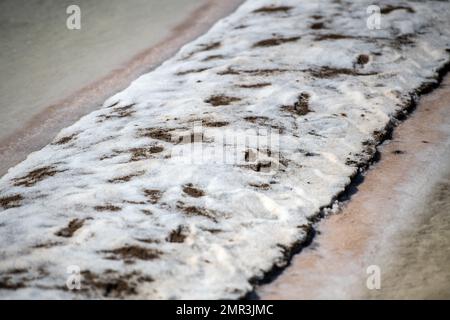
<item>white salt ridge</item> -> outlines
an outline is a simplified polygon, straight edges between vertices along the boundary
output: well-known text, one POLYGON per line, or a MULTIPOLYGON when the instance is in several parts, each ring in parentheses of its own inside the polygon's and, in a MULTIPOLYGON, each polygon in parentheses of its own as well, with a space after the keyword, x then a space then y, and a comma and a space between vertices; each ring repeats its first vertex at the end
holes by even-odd
MULTIPOLYGON (((239 298, 252 289, 250 279, 260 277, 275 264, 283 265, 285 249, 304 239, 311 219, 349 184, 358 165, 369 161, 376 131, 382 131, 395 114, 407 105, 410 95, 424 83, 433 82, 449 57, 450 3, 438 1, 416 2, 384 1, 382 7, 402 5, 412 9, 399 8, 381 16, 382 30, 369 30, 366 26, 368 1, 341 1, 248 0, 233 14, 217 23, 208 33, 186 46, 174 57, 154 71, 139 78, 129 88, 105 101, 105 107, 88 115, 59 134, 55 141, 10 170, 0 181, 0 244, 0 298, 155 298, 160 299, 239 298), (182 164, 170 153, 177 144, 142 135, 150 128, 173 129, 172 134, 183 134, 195 120, 229 122, 226 126, 204 128, 204 146, 207 155, 218 142, 210 138, 221 132, 271 127, 281 129, 279 148, 270 155, 277 164, 276 153, 280 155, 279 170, 272 175, 254 171, 255 167, 215 163, 182 164), (79 292, 66 290, 66 267, 77 264, 84 272, 79 292), (309 113, 302 115, 290 112, 301 93, 309 93, 309 113), (227 105, 215 107, 205 101, 215 95, 240 98, 227 105), (205 192, 203 197, 191 197, 182 190, 188 183, 205 192), (161 146, 165 149, 158 154, 138 153, 133 148, 161 146), (80 229, 60 233, 73 219, 85 220, 80 229), (361 53, 370 56, 367 64, 355 64, 361 53), (270 46, 254 46, 257 42, 268 39, 270 46), (279 10, 254 12, 269 5, 279 10), (311 25, 321 21, 324 28, 310 29, 311 25), (270 85, 253 88, 241 87, 263 83, 270 85), (245 117, 267 117, 248 122, 245 117), (48 169, 33 172, 34 179, 26 176, 35 169, 48 169), (273 45, 288 37, 291 41, 273 45), (284 12, 282 6, 293 7, 284 12)), ((226 148, 226 155, 231 157, 232 148, 226 148)))

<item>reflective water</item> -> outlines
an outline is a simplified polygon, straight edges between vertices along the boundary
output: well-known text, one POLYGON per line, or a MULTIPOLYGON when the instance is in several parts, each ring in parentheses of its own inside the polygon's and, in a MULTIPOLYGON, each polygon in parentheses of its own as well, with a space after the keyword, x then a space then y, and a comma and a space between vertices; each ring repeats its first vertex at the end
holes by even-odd
POLYGON ((0 138, 7 136, 44 108, 72 93, 83 86, 105 75, 113 69, 120 66, 138 52, 156 43, 168 35, 172 28, 192 13, 203 1, 199 0, 75 0, 2 0, 0 6, 0 138), (81 10, 81 30, 69 30, 66 26, 67 13, 66 8, 72 4, 77 4, 81 10))

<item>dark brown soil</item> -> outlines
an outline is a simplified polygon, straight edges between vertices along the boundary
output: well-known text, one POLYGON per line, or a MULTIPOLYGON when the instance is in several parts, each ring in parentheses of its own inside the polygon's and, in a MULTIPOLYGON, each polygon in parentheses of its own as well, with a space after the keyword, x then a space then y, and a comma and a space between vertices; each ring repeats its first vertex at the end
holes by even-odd
POLYGON ((314 30, 323 29, 325 27, 324 24, 325 23, 320 22, 314 23, 309 27, 314 30))
POLYGON ((319 35, 314 39, 317 41, 332 40, 349 39, 354 39, 355 37, 350 35, 336 34, 322 34, 324 35, 319 35))
POLYGON ((229 125, 229 122, 223 121, 219 121, 203 120, 202 123, 203 126, 208 127, 223 127, 229 125))
POLYGON ((148 238, 144 238, 146 239, 135 239, 137 240, 144 243, 151 244, 155 244, 160 243, 160 241, 156 239, 148 238))
POLYGON ((207 209, 194 206, 187 206, 182 202, 178 202, 177 207, 179 209, 183 211, 183 213, 189 216, 200 216, 205 217, 211 219, 216 222, 217 222, 215 217, 213 213, 207 209))
POLYGON ((281 12, 286 13, 290 11, 293 7, 289 6, 266 6, 253 11, 255 13, 274 13, 281 12))
POLYGON ((134 259, 141 260, 153 260, 158 258, 162 253, 158 250, 146 248, 134 245, 129 245, 131 246, 126 246, 116 249, 103 251, 103 253, 110 254, 107 259, 118 260, 136 260, 134 259))
POLYGON ((209 56, 202 60, 203 61, 205 62, 213 60, 222 59, 225 57, 222 55, 212 55, 210 56, 209 56))
POLYGON ((183 187, 183 192, 192 197, 196 198, 203 197, 204 195, 204 191, 196 187, 195 188, 192 184, 188 184, 184 186, 183 187))
POLYGON ((117 150, 112 150, 112 153, 110 154, 106 154, 100 157, 99 160, 102 161, 104 160, 113 158, 119 155, 124 153, 123 151, 117 150))
POLYGON ((52 143, 54 145, 61 145, 66 144, 74 139, 77 135, 78 134, 72 134, 72 135, 60 138, 60 139, 52 143))
POLYGON ((158 203, 162 196, 162 192, 160 190, 150 189, 149 189, 142 190, 146 196, 151 204, 155 204, 158 203))
POLYGON ((15 290, 25 288, 30 281, 40 279, 48 275, 47 271, 41 267, 37 268, 38 274, 33 277, 28 276, 27 271, 29 270, 24 269, 14 268, 0 274, 0 290, 15 290))
POLYGON ((138 171, 140 172, 136 172, 136 173, 123 176, 118 177, 108 180, 109 183, 121 183, 128 182, 135 177, 137 177, 142 175, 146 172, 142 171, 138 171))
POLYGON ((106 107, 107 108, 111 108, 116 106, 121 102, 119 101, 116 102, 106 107))
POLYGON ((131 157, 131 161, 135 161, 144 160, 149 158, 154 154, 160 153, 165 149, 161 146, 149 146, 151 147, 138 148, 134 148, 130 150, 132 154, 131 157))
POLYGON ((388 14, 396 10, 405 10, 409 13, 415 13, 414 9, 410 8, 412 7, 404 6, 399 6, 387 5, 383 7, 380 12, 383 14, 388 14))
POLYGON ((213 106, 220 106, 229 105, 234 102, 240 101, 241 100, 240 98, 223 95, 213 95, 215 96, 211 96, 209 99, 205 100, 205 102, 210 104, 213 106))
POLYGON ((413 46, 415 43, 412 36, 410 35, 402 35, 397 37, 393 40, 391 40, 391 44, 396 48, 400 48, 404 46, 413 46))
POLYGON ((0 289, 3 290, 15 290, 26 287, 25 286, 25 284, 23 282, 19 281, 12 281, 10 276, 3 276, 1 277, 0 278, 0 289))
POLYGON ((200 52, 208 51, 212 50, 217 49, 222 46, 220 40, 219 42, 215 42, 207 44, 204 44, 200 45, 200 48, 188 54, 185 58, 186 59, 187 59, 200 52))
POLYGON ((286 43, 290 42, 294 42, 300 39, 300 37, 290 37, 288 38, 277 37, 273 38, 262 40, 254 44, 253 47, 262 47, 277 46, 286 43))
POLYGON ((240 71, 243 73, 259 76, 267 76, 271 75, 275 73, 280 73, 289 71, 291 71, 287 69, 275 68, 273 69, 263 69, 247 70, 240 71))
POLYGON ((140 129, 139 132, 141 136, 145 137, 149 137, 153 139, 159 140, 167 142, 172 142, 172 136, 171 131, 172 133, 173 129, 152 128, 146 128, 148 129, 140 129))
POLYGON ((171 231, 171 232, 167 238, 166 240, 169 242, 176 243, 183 243, 187 236, 185 233, 186 231, 184 227, 180 226, 175 230, 171 231))
POLYGON ((200 68, 196 69, 191 69, 183 71, 176 73, 177 76, 179 76, 195 73, 199 73, 207 70, 210 68, 200 68))
POLYGON ((269 190, 270 188, 270 184, 264 183, 265 184, 260 184, 250 183, 249 185, 255 188, 263 190, 269 190))
POLYGON ((269 118, 264 116, 249 116, 244 118, 244 120, 245 120, 252 123, 258 123, 265 122, 269 120, 269 118))
POLYGON ((56 236, 70 238, 68 237, 72 237, 75 232, 83 226, 85 220, 83 219, 73 219, 73 220, 69 222, 68 226, 55 233, 56 236))
POLYGON ((361 73, 356 70, 352 69, 344 68, 335 68, 326 66, 319 69, 309 71, 312 76, 319 78, 331 78, 336 77, 341 75, 362 76, 366 76, 374 75, 378 74, 374 72, 370 73, 361 73))
POLYGON ((86 288, 93 289, 100 291, 101 296, 108 298, 123 298, 138 294, 137 293, 137 286, 141 283, 155 281, 151 277, 145 276, 138 272, 134 272, 126 274, 119 274, 117 271, 109 270, 100 276, 89 271, 84 271, 81 273, 82 277, 82 282, 86 288))
POLYGON ((364 65, 368 63, 370 59, 368 55, 364 54, 362 54, 358 56, 356 60, 356 64, 360 65, 364 65))
POLYGON ((97 211, 103 212, 104 211, 110 211, 114 212, 122 210, 122 208, 120 207, 109 204, 106 205, 99 206, 95 206, 94 209, 97 211))
POLYGON ((214 42, 209 44, 203 45, 202 49, 198 51, 208 51, 212 50, 217 49, 221 46, 221 42, 219 40, 218 42, 214 42))
POLYGON ((114 108, 109 114, 97 116, 102 120, 106 120, 114 118, 121 118, 128 117, 134 114, 136 112, 135 111, 131 109, 133 108, 134 104, 131 104, 126 106, 114 108))
POLYGON ((18 194, 10 196, 0 198, 0 205, 5 209, 13 208, 22 206, 20 202, 24 199, 22 195, 18 194))
POLYGON ((249 84, 243 84, 239 85, 239 87, 244 88, 259 88, 266 87, 271 85, 271 83, 265 82, 261 83, 249 84))
POLYGON ((25 176, 20 178, 13 179, 15 187, 16 186, 21 186, 30 187, 41 181, 58 173, 66 171, 64 170, 56 170, 56 168, 51 166, 47 166, 37 169, 36 169, 30 172, 25 176))
POLYGON ((243 70, 238 70, 231 68, 233 67, 229 67, 225 70, 217 73, 219 75, 233 75, 246 74, 258 76, 267 76, 271 75, 275 73, 280 73, 284 72, 293 71, 291 70, 278 68, 268 69, 263 69, 243 70))
POLYGON ((225 71, 221 71, 216 74, 221 75, 239 75, 240 73, 239 71, 235 70, 231 67, 228 67, 225 71))
POLYGON ((284 127, 272 122, 268 117, 262 116, 246 116, 248 117, 244 117, 244 120, 248 122, 253 123, 259 126, 269 127, 270 128, 274 130, 278 131, 278 133, 283 133, 285 129, 284 127))
POLYGON ((32 248, 37 249, 45 249, 57 246, 62 244, 61 242, 57 242, 49 241, 51 242, 40 243, 33 246, 32 248))
POLYGON ((309 108, 309 102, 310 96, 308 93, 304 92, 299 95, 298 100, 293 104, 295 105, 283 106, 282 109, 284 110, 295 114, 301 116, 303 116, 307 114, 312 111, 309 108))

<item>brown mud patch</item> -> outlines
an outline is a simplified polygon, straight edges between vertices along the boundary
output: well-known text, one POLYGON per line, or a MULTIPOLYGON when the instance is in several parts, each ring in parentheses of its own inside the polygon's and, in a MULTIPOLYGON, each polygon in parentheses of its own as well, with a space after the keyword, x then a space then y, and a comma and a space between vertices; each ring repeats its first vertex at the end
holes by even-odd
POLYGON ((251 89, 256 88, 261 88, 269 86, 271 86, 271 83, 267 82, 261 82, 263 83, 247 84, 242 84, 238 86, 241 88, 251 89))
POLYGON ((225 56, 221 55, 213 55, 209 56, 203 59, 202 61, 205 62, 213 60, 217 60, 225 58, 225 56))
POLYGON ((222 121, 206 120, 202 120, 202 125, 206 127, 222 127, 230 125, 228 124, 230 123, 226 121, 222 121))
POLYGON ((24 199, 22 195, 18 194, 14 195, 13 195, 0 198, 0 207, 1 205, 3 209, 7 209, 19 207, 21 206, 21 201, 24 199))
POLYGON ((218 72, 217 74, 220 75, 234 75, 247 74, 255 76, 269 76, 277 73, 281 73, 290 71, 294 71, 292 70, 284 69, 280 68, 266 69, 262 69, 242 70, 237 70, 229 66, 226 70, 218 72))
POLYGON ((107 259, 114 260, 126 260, 124 261, 142 260, 146 261, 153 260, 159 258, 162 253, 158 250, 146 248, 134 245, 129 245, 131 246, 126 246, 111 250, 106 250, 101 252, 108 254, 107 259))
MULTIPOLYGON (((96 274, 90 271, 84 271, 81 273, 82 277, 82 281, 89 290, 97 291, 102 297, 111 298, 124 298, 135 295, 138 293, 137 289, 139 285, 145 282, 152 282, 155 280, 149 276, 145 276, 138 272, 134 272, 125 274, 121 274, 113 270, 108 270, 101 274, 96 274)), ((86 290, 82 288, 82 291, 86 290)))
POLYGON ((72 237, 75 232, 82 227, 85 221, 85 219, 74 219, 70 221, 68 225, 64 228, 55 233, 56 236, 68 238, 72 237))
POLYGON ((299 95, 299 96, 297 100, 294 104, 294 105, 287 106, 283 106, 282 109, 289 112, 297 115, 302 116, 306 115, 312 111, 309 108, 309 102, 310 96, 308 93, 304 92, 299 95))
POLYGON ((67 136, 63 137, 52 143, 52 145, 63 145, 68 143, 72 141, 77 135, 78 134, 74 134, 67 136))
POLYGON ((152 128, 147 128, 145 129, 139 129, 139 135, 142 137, 148 137, 157 140, 159 140, 167 142, 173 142, 172 139, 172 133, 174 129, 152 128))
POLYGON ((66 171, 67 170, 57 170, 55 167, 51 166, 47 166, 37 169, 36 169, 30 172, 25 176, 18 178, 13 179, 14 183, 14 186, 21 186, 30 187, 41 181, 53 176, 57 174, 58 173, 66 171))
POLYGON ((262 7, 253 11, 255 13, 280 13, 278 12, 286 13, 293 9, 293 7, 289 6, 264 6, 266 7, 262 7))
POLYGON ((298 37, 287 37, 289 38, 278 37, 267 39, 256 42, 253 46, 254 47, 266 47, 277 46, 285 43, 294 42, 300 39, 300 37, 296 36, 298 37))
POLYGON ((130 161, 138 161, 148 159, 152 157, 152 155, 163 152, 164 150, 163 146, 159 146, 155 145, 157 146, 144 147, 140 148, 134 148, 129 151, 132 153, 130 161))
POLYGON ((203 197, 205 194, 203 190, 202 190, 197 187, 193 186, 194 185, 190 183, 183 186, 183 192, 188 195, 195 198, 203 197))
POLYGON ((353 36, 349 35, 339 34, 323 34, 315 37, 315 40, 318 41, 332 40, 351 39, 358 39, 358 37, 353 36))
POLYGON ((241 99, 236 97, 228 96, 222 94, 220 95, 213 95, 204 102, 210 104, 215 107, 219 106, 223 106, 232 104, 234 102, 240 101, 241 99))
POLYGON ((269 190, 270 188, 270 184, 264 183, 261 184, 257 183, 250 183, 249 185, 254 188, 262 190, 269 190))
POLYGON ((364 54, 360 54, 356 59, 356 64, 361 65, 361 66, 366 64, 370 61, 370 57, 368 55, 364 54))
POLYGON ((169 235, 166 240, 169 242, 174 243, 183 243, 185 240, 187 236, 186 232, 187 230, 185 227, 181 226, 180 226, 176 229, 171 231, 169 235))
POLYGON ((96 206, 93 208, 97 211, 102 212, 106 211, 115 212, 120 211, 123 209, 120 207, 109 204, 105 204, 107 205, 96 206))
POLYGON ((194 73, 200 73, 204 71, 209 70, 209 68, 200 68, 196 69, 191 69, 183 71, 177 72, 176 74, 177 76, 181 76, 194 73))
POLYGON ((46 242, 35 244, 37 245, 32 246, 33 249, 46 249, 51 248, 62 244, 64 243, 60 242, 50 241, 51 242, 46 242))
POLYGON ((159 190, 153 189, 145 189, 143 191, 145 195, 149 200, 150 203, 153 204, 157 204, 161 198, 163 193, 159 190))
POLYGON ((116 118, 123 118, 132 116, 135 112, 135 110, 133 110, 133 108, 135 104, 131 104, 126 106, 120 107, 116 107, 108 114, 99 115, 98 117, 100 122, 102 121, 111 119, 116 118))
POLYGON ((122 176, 121 176, 114 178, 108 180, 109 183, 125 183, 131 181, 133 178, 141 176, 146 173, 144 172, 146 171, 140 171, 135 173, 122 176))
POLYGON ((380 11, 383 14, 388 14, 394 11, 399 10, 405 10, 409 13, 415 13, 415 10, 410 7, 406 6, 400 6, 402 5, 397 6, 391 5, 387 5, 383 7, 382 7, 380 11))
POLYGON ((177 208, 181 210, 182 212, 188 216, 192 217, 196 216, 203 217, 213 220, 215 222, 217 222, 216 218, 213 212, 205 208, 194 206, 185 205, 183 202, 179 201, 177 204, 177 208))
POLYGON ((370 76, 378 74, 376 72, 366 73, 362 73, 356 70, 347 68, 337 68, 325 66, 318 69, 313 70, 309 70, 310 74, 314 77, 321 78, 332 78, 344 75, 357 76, 370 76))
POLYGON ((325 26, 323 22, 316 22, 318 23, 313 23, 310 27, 311 29, 316 30, 322 29, 326 27, 325 26))

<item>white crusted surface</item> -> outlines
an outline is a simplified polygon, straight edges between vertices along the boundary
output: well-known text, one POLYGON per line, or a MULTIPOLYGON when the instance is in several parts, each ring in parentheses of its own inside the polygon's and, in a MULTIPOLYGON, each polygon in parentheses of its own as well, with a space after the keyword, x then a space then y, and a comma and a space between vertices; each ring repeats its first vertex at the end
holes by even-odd
POLYGON ((250 279, 261 276, 275 264, 283 262, 284 249, 305 238, 307 221, 346 187, 359 164, 368 160, 376 133, 384 128, 394 114, 405 107, 411 93, 425 82, 434 81, 436 71, 448 61, 450 4, 442 1, 413 2, 384 1, 382 8, 389 4, 407 6, 382 15, 382 30, 369 30, 366 26, 368 1, 255 1, 249 0, 230 16, 217 23, 208 33, 187 46, 156 70, 139 78, 129 88, 105 101, 105 107, 88 115, 59 134, 54 143, 31 155, 0 180, 0 273, 0 298, 82 298, 87 297, 188 298, 237 298, 251 290, 250 279), (173 136, 182 135, 198 120, 205 120, 203 147, 207 156, 219 140, 213 138, 224 132, 270 127, 281 130, 279 148, 279 170, 271 175, 255 171, 254 167, 213 162, 181 163, 171 155, 178 143, 154 138, 155 128, 173 136), (65 290, 68 265, 78 265, 85 272, 80 293, 65 290), (309 113, 301 115, 292 110, 301 93, 309 94, 309 113), (212 106, 208 99, 220 95, 239 99, 226 105, 212 106), (193 197, 182 190, 188 183, 203 191, 203 196, 193 197), (74 218, 83 225, 72 233, 64 230, 74 218), (287 10, 254 11, 267 6, 288 6, 287 10), (359 55, 369 55, 369 63, 356 63, 359 55), (266 39, 265 46, 254 45, 266 39))

